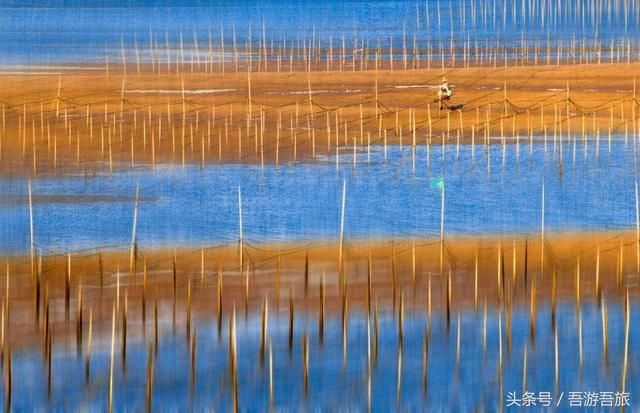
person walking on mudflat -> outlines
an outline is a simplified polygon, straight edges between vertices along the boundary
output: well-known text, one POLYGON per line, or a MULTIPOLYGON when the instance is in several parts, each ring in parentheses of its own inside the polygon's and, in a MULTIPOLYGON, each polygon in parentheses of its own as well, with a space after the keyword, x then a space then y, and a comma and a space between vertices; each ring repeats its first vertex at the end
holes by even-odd
POLYGON ((445 102, 450 100, 453 94, 452 90, 450 87, 446 78, 443 78, 440 86, 438 90, 438 94, 439 110, 443 110, 444 106, 448 107, 445 102))

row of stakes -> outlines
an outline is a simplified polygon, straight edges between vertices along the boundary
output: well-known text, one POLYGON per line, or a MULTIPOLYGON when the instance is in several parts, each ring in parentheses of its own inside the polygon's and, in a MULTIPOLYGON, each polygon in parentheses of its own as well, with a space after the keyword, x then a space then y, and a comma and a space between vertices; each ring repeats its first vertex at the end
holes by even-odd
MULTIPOLYGON (((631 0, 617 1, 561 2, 555 7, 547 0, 535 0, 526 4, 514 2, 508 7, 506 2, 500 7, 488 0, 472 0, 468 6, 465 0, 455 11, 453 3, 443 4, 439 1, 425 4, 424 9, 416 2, 414 34, 408 36, 405 21, 400 45, 394 53, 394 37, 382 40, 387 45, 381 46, 380 37, 374 42, 354 29, 353 40, 347 40, 344 34, 335 41, 331 33, 328 39, 316 35, 315 26, 310 38, 288 39, 282 35, 268 39, 264 22, 255 38, 250 23, 244 46, 237 41, 235 24, 232 28, 232 45, 225 48, 225 31, 221 26, 219 39, 213 39, 211 28, 203 45, 194 29, 192 45, 186 47, 181 30, 177 47, 170 44, 168 31, 162 36, 149 33, 149 62, 154 72, 166 67, 167 73, 184 71, 190 66, 191 71, 204 65, 206 71, 213 71, 215 67, 224 74, 227 61, 238 72, 242 60, 246 60, 250 70, 269 71, 269 62, 275 63, 278 73, 287 62, 292 72, 294 61, 303 63, 306 70, 311 70, 313 62, 318 69, 325 65, 327 70, 367 69, 370 57, 375 56, 375 68, 379 67, 379 61, 388 56, 388 67, 393 70, 395 61, 399 60, 402 69, 420 68, 422 58, 430 68, 440 58, 442 67, 456 65, 456 58, 462 59, 463 67, 469 67, 475 58, 475 65, 483 66, 484 62, 497 67, 498 58, 503 58, 505 66, 509 60, 517 64, 586 63, 603 63, 603 53, 612 62, 631 61, 632 51, 632 38, 613 40, 608 44, 597 36, 605 21, 625 28, 640 16, 637 4, 631 0), (564 49, 562 41, 553 41, 547 35, 546 48, 544 42, 532 40, 526 32, 528 27, 545 27, 545 23, 554 29, 559 25, 575 24, 590 28, 596 33, 593 39, 576 39, 574 34, 564 49), (519 48, 517 38, 511 47, 497 39, 493 44, 470 39, 476 29, 506 30, 508 21, 518 26, 522 37, 519 48), (441 9, 448 14, 450 39, 444 39, 443 26, 441 9), (456 38, 455 33, 467 33, 464 39, 456 38), (430 30, 436 33, 435 37, 428 35, 430 30), (454 23, 454 16, 460 17, 454 23)), ((120 56, 112 56, 126 74, 128 64, 135 64, 137 72, 141 72, 141 52, 136 38, 133 47, 120 40, 120 56)), ((109 72, 109 54, 105 53, 105 69, 109 72)), ((633 55, 637 54, 634 41, 633 55)))
POLYGON ((347 47, 344 35, 341 48, 330 38, 327 45, 323 45, 320 39, 304 39, 302 46, 290 43, 288 50, 286 40, 267 47, 265 38, 259 42, 257 52, 249 42, 244 48, 233 45, 231 59, 225 51, 224 37, 220 39, 219 46, 201 50, 197 41, 188 49, 181 43, 178 50, 172 53, 169 44, 166 51, 154 44, 150 45, 150 60, 142 60, 138 44, 134 45, 134 62, 130 61, 130 48, 122 44, 120 57, 104 55, 104 68, 106 76, 119 73, 139 75, 150 69, 152 73, 180 75, 186 73, 239 73, 246 70, 253 72, 293 72, 298 70, 336 72, 353 71, 368 71, 381 69, 406 71, 422 69, 431 69, 500 67, 578 64, 609 64, 620 63, 629 64, 637 61, 639 50, 634 37, 622 37, 608 41, 587 38, 564 40, 553 40, 549 36, 546 41, 526 39, 509 41, 471 40, 471 33, 463 39, 437 40, 420 40, 416 33, 413 37, 412 47, 407 45, 406 33, 402 40, 402 46, 394 50, 394 38, 389 38, 386 46, 381 46, 379 37, 376 42, 354 35, 353 44, 347 47), (136 68, 131 74, 131 66, 136 68))
POLYGON ((163 146, 171 150, 171 162, 180 162, 184 168, 188 162, 199 162, 203 166, 208 162, 236 160, 241 162, 254 155, 264 168, 265 157, 271 157, 277 166, 283 157, 295 162, 299 160, 298 147, 308 150, 313 158, 319 150, 336 156, 336 168, 340 167, 340 148, 353 147, 353 168, 357 165, 357 147, 366 148, 367 162, 371 162, 371 145, 383 145, 385 161, 390 132, 401 148, 405 145, 412 147, 413 170, 416 168, 416 147, 426 145, 428 166, 432 145, 455 145, 456 160, 460 157, 461 140, 470 141, 472 160, 476 157, 476 144, 484 145, 487 153, 487 167, 490 172, 490 150, 494 134, 502 146, 502 165, 507 161, 506 148, 510 142, 515 143, 518 159, 521 145, 528 145, 532 155, 534 138, 541 137, 546 152, 549 140, 553 143, 553 151, 562 163, 564 146, 573 147, 573 161, 575 165, 579 142, 583 147, 586 160, 589 143, 595 141, 595 158, 599 156, 601 141, 605 141, 610 154, 614 136, 624 136, 625 144, 630 139, 635 143, 640 135, 639 117, 635 81, 632 96, 617 99, 598 109, 586 110, 572 98, 568 83, 565 98, 552 104, 541 103, 536 108, 519 108, 509 99, 505 82, 502 102, 488 106, 483 117, 480 113, 480 107, 476 107, 473 123, 465 128, 464 111, 431 114, 431 104, 426 104, 426 118, 418 118, 414 107, 391 110, 379 100, 377 78, 374 87, 374 113, 359 102, 359 116, 356 120, 344 117, 343 107, 328 109, 314 101, 312 86, 308 83, 308 102, 295 101, 295 112, 290 114, 289 122, 283 119, 283 107, 269 115, 264 105, 256 103, 252 96, 251 75, 247 74, 248 99, 240 102, 247 108, 246 117, 241 116, 234 126, 233 103, 229 104, 225 115, 220 118, 221 106, 204 107, 185 99, 184 80, 182 84, 182 100, 175 102, 167 102, 166 113, 137 105, 125 98, 125 80, 122 85, 122 97, 119 110, 109 111, 108 103, 104 102, 104 117, 97 126, 95 120, 100 118, 88 104, 83 108, 63 98, 59 80, 57 96, 53 103, 55 111, 45 111, 44 102, 40 101, 39 112, 33 113, 29 123, 26 104, 10 107, 12 116, 7 123, 7 105, 2 105, 2 129, 0 135, 0 161, 3 153, 3 141, 14 140, 14 132, 25 162, 29 151, 34 176, 45 160, 56 170, 58 166, 58 152, 67 152, 65 161, 70 165, 81 166, 94 151, 113 173, 114 162, 155 165, 166 160, 156 158, 163 146), (608 111, 608 124, 604 134, 595 115, 608 111), (67 145, 58 140, 57 131, 63 121, 67 145), (516 119, 522 119, 526 111, 526 129, 522 135, 516 119), (539 111, 540 126, 534 125, 531 116, 539 111), (400 112, 407 112, 407 120, 401 119, 400 112), (630 114, 625 112, 625 105, 630 105, 630 114), (553 107, 552 121, 547 113, 553 107), (275 134, 275 140, 264 137, 275 134), (74 119, 79 116, 79 121, 74 126, 74 119), (83 148, 89 155, 80 154, 83 148), (133 108, 125 110, 125 103, 133 108), (389 121, 396 122, 390 129, 389 121))
MULTIPOLYGON (((338 60, 339 71, 345 69, 351 59, 352 70, 356 70, 359 58, 361 70, 370 55, 376 54, 376 68, 378 56, 389 55, 389 66, 393 70, 394 60, 400 60, 402 68, 419 67, 421 56, 426 56, 427 66, 431 66, 434 52, 442 55, 442 66, 446 52, 453 66, 457 55, 463 54, 463 62, 470 61, 475 53, 476 64, 482 65, 483 57, 491 63, 492 50, 485 39, 485 50, 478 46, 478 41, 470 41, 475 29, 494 29, 501 26, 505 31, 509 20, 514 24, 519 24, 522 40, 519 56, 516 38, 512 60, 526 62, 532 60, 536 64, 545 62, 545 58, 538 58, 545 50, 543 42, 531 41, 526 31, 527 27, 545 26, 545 22, 555 29, 558 25, 581 24, 583 31, 587 25, 597 33, 591 41, 571 39, 566 52, 566 61, 582 61, 582 56, 586 54, 586 64, 597 56, 597 63, 602 61, 603 41, 596 35, 605 21, 612 25, 612 18, 627 31, 627 26, 640 16, 637 4, 630 0, 624 0, 623 4, 611 1, 563 2, 554 7, 546 0, 535 0, 527 4, 514 2, 508 8, 506 1, 501 8, 487 0, 472 0, 467 11, 467 2, 461 2, 460 9, 453 10, 453 4, 449 2, 448 12, 451 40, 443 40, 441 6, 446 9, 445 4, 435 3, 435 10, 426 2, 424 9, 416 1, 415 30, 413 36, 408 36, 405 21, 399 54, 394 54, 394 36, 387 39, 388 44, 381 49, 379 36, 375 48, 371 41, 354 29, 353 38, 348 48, 345 35, 335 41, 330 33, 328 40, 317 34, 314 26, 311 38, 288 39, 282 35, 268 39, 264 22, 255 39, 250 23, 244 47, 237 40, 235 24, 232 28, 231 63, 237 73, 240 59, 247 58, 252 66, 255 58, 257 71, 268 70, 268 61, 275 61, 278 69, 288 60, 292 71, 293 61, 302 62, 310 69, 312 61, 319 67, 324 60, 328 71, 335 68, 334 60, 338 60), (436 32, 436 37, 423 38, 422 26, 436 32), (461 47, 457 44, 461 41, 455 38, 454 32, 467 33, 461 47), (459 21, 453 22, 454 15, 459 16, 459 21)), ((191 71, 203 64, 206 70, 214 71, 214 64, 224 73, 227 56, 225 45, 225 31, 221 26, 219 39, 213 39, 211 28, 203 45, 198 39, 197 33, 193 31, 193 44, 185 47, 182 31, 179 32, 179 46, 170 45, 168 31, 162 36, 149 33, 149 61, 154 72, 165 65, 167 72, 172 72, 172 63, 177 73, 191 65, 191 71), (162 50, 162 42, 167 50, 162 50)), ((134 60, 139 74, 142 62, 138 39, 134 37, 134 44, 125 46, 124 38, 120 42, 120 56, 114 60, 121 63, 126 74, 128 59, 134 60)), ((608 52, 611 61, 624 59, 625 50, 629 61, 631 53, 630 39, 616 41, 612 40, 608 52)), ((550 64, 555 52, 559 64, 563 57, 562 40, 552 53, 551 39, 548 35, 546 45, 546 64, 550 64)), ((505 44, 500 52, 500 42, 496 40, 495 48, 496 62, 498 55, 507 57, 505 44)), ((105 53, 105 64, 108 71, 109 55, 105 53)))
MULTIPOLYGON (((373 293, 372 280, 372 262, 369 256, 367 272, 366 316, 367 320, 367 357, 368 401, 371 402, 371 366, 378 358, 378 295, 373 293), (373 323, 373 334, 369 331, 373 323)), ((120 303, 120 274, 116 274, 116 294, 112 317, 109 377, 109 411, 113 409, 113 384, 116 325, 117 319, 121 317, 121 352, 123 369, 126 363, 128 312, 128 297, 125 289, 122 307, 120 303)), ((511 346, 511 300, 515 278, 509 283, 505 273, 504 255, 501 248, 498 255, 499 345, 499 370, 502 383, 502 312, 506 312, 506 346, 509 353, 511 346)), ((12 360, 11 351, 4 341, 10 313, 9 288, 9 267, 7 267, 7 295, 2 308, 2 341, 5 376, 5 408, 10 411, 12 394, 12 360)), ((398 355, 398 402, 400 398, 404 326, 404 294, 401 287, 397 293, 395 263, 392 257, 393 314, 397 313, 398 355)), ((50 397, 52 388, 51 360, 53 336, 51 327, 49 290, 47 285, 44 290, 42 313, 43 354, 47 369, 47 390, 50 397)), ((234 410, 239 410, 236 328, 236 301, 228 322, 229 334, 228 366, 232 383, 234 410)), ((192 323, 192 280, 188 278, 185 314, 185 332, 190 351, 190 386, 192 390, 195 381, 196 339, 196 330, 192 323)), ((268 348, 270 401, 273 401, 273 353, 268 333, 269 307, 266 295, 261 310, 260 363, 264 365, 268 348)), ((150 411, 153 391, 154 358, 157 354, 159 343, 158 299, 156 290, 153 308, 154 343, 149 345, 147 368, 146 405, 150 411)), ((339 272, 341 291, 341 318, 343 365, 347 363, 347 341, 349 312, 346 269, 339 272)), ((599 252, 598 248, 595 297, 600 304, 602 323, 603 355, 606 361, 608 353, 608 312, 606 302, 601 294, 599 279, 599 252)), ((557 390, 559 367, 556 322, 557 286, 558 271, 554 265, 552 273, 551 324, 555 342, 555 373, 557 390)), ((428 316, 427 333, 424 338, 423 355, 423 384, 426 392, 426 377, 432 314, 431 308, 432 300, 431 277, 429 277, 427 307, 428 316)), ((628 288, 624 298, 625 346, 621 387, 624 392, 627 377, 630 303, 628 288)), ((77 347, 80 355, 85 335, 82 286, 78 285, 76 329, 77 347)), ((318 317, 318 339, 322 345, 324 334, 326 289, 324 271, 319 286, 318 317)), ((578 257, 575 273, 576 301, 579 335, 579 359, 582 367, 582 334, 580 286, 580 261, 578 257)), ((535 343, 537 305, 536 278, 532 278, 530 284, 530 340, 535 343)), ((218 337, 221 333, 223 322, 223 277, 220 271, 217 278, 217 291, 216 308, 218 337)), ((89 381, 93 327, 93 311, 90 307, 85 352, 85 378, 89 381)), ((306 333, 302 336, 303 388, 306 396, 308 390, 309 368, 309 341, 306 333)), ((447 332, 451 322, 452 270, 440 274, 446 281, 446 318, 447 332)), ((288 345, 290 353, 294 343, 294 325, 295 309, 293 291, 289 295, 288 345)), ((71 257, 69 254, 66 275, 64 299, 66 320, 69 321, 71 289, 71 257)), ((148 274, 145 259, 144 268, 141 318, 146 327, 147 280, 148 274)), ((173 324, 175 329, 176 319, 177 273, 175 259, 172 264, 173 280, 173 324)), ((486 354, 488 305, 485 296, 483 314, 483 353, 486 354)), ((40 325, 40 283, 38 275, 35 287, 36 323, 40 325)), ((456 368, 460 359, 460 312, 457 313, 456 368)), ((306 254, 304 272, 305 298, 309 287, 309 260, 306 254)), ((249 270, 247 264, 246 279, 245 314, 248 314, 249 270)), ((475 270, 476 290, 474 300, 478 312, 478 296, 477 289, 478 263, 476 254, 475 270)), ((526 388, 526 367, 527 353, 525 348, 523 364, 524 370, 523 389, 526 388)), ((621 262, 616 263, 616 272, 621 273, 621 262)), ((523 277, 527 277, 526 266, 523 277)), ((623 259, 619 253, 618 260, 623 259)))
MULTIPOLYGON (((346 186, 346 180, 343 189, 339 265, 339 273, 342 292, 343 359, 346 364, 346 334, 348 310, 346 274, 343 257, 346 186)), ((507 319, 507 349, 510 348, 511 294, 506 294, 505 266, 503 250, 501 246, 498 255, 498 288, 500 304, 499 322, 501 327, 502 305, 506 305, 507 319)), ((31 252, 31 267, 34 283, 36 323, 39 325, 42 263, 42 257, 35 258, 35 250, 32 213, 30 214, 31 252)), ((51 348, 52 338, 49 311, 49 288, 45 285, 43 303, 43 351, 48 362, 48 388, 51 392, 51 348)), ((2 307, 2 342, 7 363, 6 374, 7 395, 6 399, 9 407, 11 399, 11 360, 10 349, 5 345, 5 314, 9 320, 9 266, 7 265, 6 305, 2 307)), ((243 245, 241 192, 239 187, 240 245, 239 255, 241 274, 245 268, 245 314, 248 314, 248 307, 250 286, 249 267, 245 262, 245 251, 243 245)), ((116 271, 116 300, 113 312, 109 396, 110 406, 112 406, 113 380, 113 358, 116 314, 120 312, 120 273, 116 271)), ((444 268, 444 228, 442 226, 440 248, 440 276, 447 274, 446 281, 447 285, 446 318, 448 327, 451 320, 451 283, 452 271, 444 268)), ((136 226, 138 195, 137 193, 134 217, 130 263, 130 273, 135 277, 137 261, 136 226)), ((67 254, 65 288, 65 314, 68 321, 71 295, 71 254, 67 254)), ((82 316, 83 312, 82 287, 78 287, 78 313, 77 332, 78 348, 82 348, 83 328, 82 316)), ((535 338, 535 320, 537 303, 535 281, 531 282, 531 339, 535 338)), ((234 360, 230 363, 232 375, 237 377, 235 353, 235 322, 230 322, 230 355, 234 360)), ((124 307, 122 314, 122 350, 123 362, 126 358, 127 293, 125 290, 124 307)), ((186 332, 189 341, 191 336, 191 280, 187 287, 186 332)), ((324 330, 324 275, 321 280, 319 326, 321 338, 324 330)), ((222 327, 222 273, 218 274, 218 332, 222 327)), ((622 284, 623 261, 622 244, 620 244, 616 266, 616 278, 618 286, 622 284)), ((147 267, 146 260, 144 266, 142 310, 143 321, 146 326, 146 315, 147 267)), ((578 257, 575 272, 577 308, 580 316, 580 257, 578 257)), ((294 307, 293 294, 290 294, 289 346, 293 346, 294 307)), ((555 314, 557 271, 554 265, 552 295, 552 325, 555 331, 555 314)), ((544 240, 544 188, 543 190, 542 231, 540 257, 540 268, 544 270, 545 245, 544 240)), ((175 326, 177 280, 175 255, 172 268, 173 278, 173 318, 175 326)), ((404 296, 400 293, 398 343, 402 344, 404 296)), ((601 306, 603 322, 603 340, 605 355, 607 350, 607 317, 606 304, 601 306)), ((596 260, 596 296, 600 299, 600 249, 598 245, 596 260)), ((265 299, 263 317, 262 354, 265 350, 268 307, 265 299)), ((371 307, 371 259, 369 259, 368 271, 367 312, 368 318, 371 307)), ((154 344, 157 352, 158 340, 158 311, 156 298, 154 305, 154 344)), ((397 295, 396 290, 395 251, 392 255, 392 281, 394 309, 397 295)), ((478 302, 478 257, 476 253, 475 262, 475 286, 474 301, 477 310, 478 302)), ((377 354, 377 298, 374 310, 374 354, 377 354)), ((524 277, 526 286, 528 262, 528 242, 524 244, 524 277)), ((309 279, 309 259, 307 254, 305 260, 304 281, 307 292, 309 279)), ((429 276, 428 293, 428 314, 431 321, 431 279, 429 276)), ((412 253, 413 260, 412 273, 416 281, 415 244, 412 253)), ((100 253, 100 286, 103 286, 102 257, 100 253)), ((86 371, 89 371, 91 350, 87 349, 86 371)), ((625 317, 628 326, 628 292, 627 292, 625 317)), ((92 311, 89 313, 89 332, 92 332, 92 311)), ((514 242, 513 266, 515 279, 516 258, 514 242)), ((191 348, 195 350, 195 332, 192 337, 191 348)), ((31 191, 29 186, 29 204, 31 212, 31 191)), ((308 348, 302 352, 308 361, 308 348)), ((204 278, 204 251, 203 253, 202 277, 204 278)), ((308 377, 308 367, 304 367, 305 377, 308 377)), ((580 351, 582 348, 582 336, 580 331, 580 351)), ((234 397, 236 408, 238 403, 236 394, 234 397)), ((625 353, 625 378, 627 356, 625 353)), ((444 214, 444 190, 442 214, 444 214)), ((628 342, 628 327, 625 338, 628 342)), ((191 358, 195 361, 195 351, 191 358)), ((486 300, 485 302, 485 321, 486 319, 486 300)), ((90 347, 91 336, 87 342, 90 347)), ((636 187, 636 205, 638 196, 636 187)), ((484 326, 486 338, 486 320, 484 326)), ((503 336, 500 332, 500 343, 503 336)), ((582 350, 579 357, 582 361, 582 350)))

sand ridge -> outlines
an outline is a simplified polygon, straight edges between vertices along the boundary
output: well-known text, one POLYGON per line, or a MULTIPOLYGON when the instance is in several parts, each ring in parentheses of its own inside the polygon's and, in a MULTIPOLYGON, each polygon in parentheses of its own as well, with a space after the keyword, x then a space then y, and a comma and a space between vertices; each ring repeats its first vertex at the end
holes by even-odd
POLYGON ((94 173, 98 171, 114 171, 158 164, 273 163, 312 161, 315 155, 331 156, 353 146, 386 145, 430 145, 468 143, 482 144, 530 140, 542 136, 569 142, 573 139, 608 139, 610 135, 633 137, 640 133, 635 85, 640 63, 546 66, 322 72, 194 73, 171 74, 146 72, 125 75, 114 69, 107 76, 104 72, 75 70, 56 75, 0 75, 0 97, 3 113, 0 128, 0 173, 9 176, 64 172, 94 173), (453 103, 459 110, 438 111, 434 89, 445 75, 455 91, 453 103))

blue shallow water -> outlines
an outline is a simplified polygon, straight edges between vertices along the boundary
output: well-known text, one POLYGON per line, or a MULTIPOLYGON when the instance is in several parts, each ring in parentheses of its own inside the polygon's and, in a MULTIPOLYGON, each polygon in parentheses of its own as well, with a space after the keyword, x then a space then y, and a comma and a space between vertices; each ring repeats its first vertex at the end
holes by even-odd
POLYGON ((635 44, 640 32, 638 21, 640 9, 636 2, 626 0, 627 7, 622 6, 622 2, 585 0, 521 2, 483 0, 359 1, 327 0, 311 2, 301 1, 255 1, 245 0, 230 2, 206 1, 131 1, 124 7, 118 2, 104 0, 74 1, 17 2, 7 0, 0 2, 0 54, 3 64, 104 63, 105 54, 113 61, 119 59, 123 45, 131 63, 135 53, 133 49, 137 44, 143 60, 148 57, 151 43, 162 51, 156 58, 163 58, 168 43, 175 62, 181 37, 186 49, 195 50, 196 41, 200 51, 209 49, 209 36, 215 50, 220 44, 220 37, 224 37, 228 51, 232 45, 234 28, 238 46, 243 47, 249 39, 250 26, 252 43, 259 44, 264 24, 267 45, 281 45, 286 37, 288 46, 315 39, 327 48, 331 36, 335 47, 339 47, 344 35, 348 48, 352 48, 355 31, 359 42, 365 39, 372 48, 379 42, 383 48, 388 48, 391 38, 397 51, 402 47, 405 32, 407 49, 412 50, 414 34, 420 48, 426 48, 425 41, 433 41, 437 50, 440 41, 446 50, 450 39, 474 41, 518 45, 523 39, 545 41, 550 36, 554 47, 562 39, 566 48, 573 39, 600 40, 607 48, 612 41, 630 40, 635 44))
MULTIPOLYGON (((397 319, 387 312, 380 315, 378 356, 371 373, 371 400, 374 411, 442 409, 471 412, 480 407, 494 412, 506 402, 507 393, 515 391, 521 398, 523 390, 523 364, 525 347, 527 352, 527 391, 549 393, 561 411, 575 411, 569 407, 569 392, 620 392, 624 349, 624 323, 621 303, 610 303, 608 357, 604 358, 600 313, 596 303, 586 301, 581 309, 583 357, 581 365, 578 353, 578 313, 570 303, 558 306, 558 384, 556 389, 554 340, 548 307, 538 310, 535 341, 529 338, 529 309, 513 309, 511 344, 508 348, 505 315, 500 320, 496 309, 490 308, 487 321, 486 352, 483 345, 483 312, 463 311, 460 315, 460 358, 456 362, 457 314, 453 315, 449 330, 441 312, 433 315, 429 344, 426 393, 422 381, 423 341, 428 328, 425 312, 406 312, 400 378, 400 396, 398 400, 398 346, 397 319), (503 380, 500 388, 499 362, 502 353, 503 380)), ((367 321, 362 313, 352 313, 348 323, 346 360, 344 364, 340 316, 328 316, 325 326, 324 342, 320 345, 315 315, 297 315, 291 352, 288 347, 288 318, 286 313, 272 313, 268 332, 273 351, 274 405, 277 409, 296 410, 365 411, 367 407, 367 321), (302 382, 302 334, 309 336, 309 390, 305 398, 302 382)), ((190 386, 190 351, 180 316, 176 330, 171 329, 171 320, 160 321, 161 336, 154 367, 153 407, 167 411, 216 407, 227 412, 232 408, 231 380, 228 371, 228 330, 225 319, 221 337, 217 335, 215 322, 201 321, 196 324, 196 353, 195 386, 190 386)), ((51 398, 47 396, 47 373, 40 349, 16 350, 13 357, 13 408, 17 410, 45 409, 104 411, 108 403, 109 333, 95 341, 91 357, 91 375, 87 384, 84 378, 85 355, 77 356, 74 346, 65 345, 61 337, 53 349, 51 398)), ((269 359, 260 365, 260 319, 252 314, 247 321, 240 314, 237 318, 237 338, 239 405, 241 411, 266 411, 269 407, 269 359)), ((126 366, 121 363, 120 338, 117 332, 114 371, 114 405, 117 411, 144 410, 148 350, 153 344, 153 327, 149 322, 145 339, 128 339, 126 366)), ((638 404, 640 384, 636 370, 639 356, 637 331, 632 330, 629 345, 629 368, 626 386, 632 408, 638 404)), ((631 326, 639 319, 638 305, 634 303, 631 314, 631 326)), ((141 324, 130 324, 129 335, 140 334, 141 324)), ((4 398, 4 386, 0 391, 0 398, 4 398)), ((373 324, 370 331, 373 344, 373 324)))
MULTIPOLYGON (((85 177, 40 178, 32 181, 34 200, 49 195, 111 195, 129 198, 116 202, 94 201, 63 203, 41 201, 34 204, 35 246, 45 254, 102 247, 127 248, 131 240, 136 185, 141 195, 138 217, 137 240, 140 248, 211 245, 238 241, 238 187, 242 192, 244 237, 249 242, 311 241, 335 240, 339 238, 342 187, 346 181, 345 237, 349 239, 438 236, 440 231, 441 191, 432 184, 440 177, 445 181, 445 233, 449 235, 524 234, 541 232, 542 181, 545 185, 545 231, 597 231, 635 228, 636 218, 634 183, 635 166, 632 140, 627 145, 622 140, 613 142, 611 152, 602 143, 596 160, 596 143, 588 142, 586 158, 582 143, 578 143, 574 162, 572 145, 565 144, 562 171, 559 166, 559 154, 549 145, 545 154, 543 144, 534 144, 530 154, 528 145, 521 145, 518 158, 515 145, 508 145, 504 161, 501 144, 491 146, 490 168, 481 147, 476 146, 473 160, 470 146, 461 146, 457 159, 455 147, 448 147, 443 161, 440 147, 431 147, 428 166, 426 147, 417 147, 415 172, 411 147, 389 147, 386 163, 382 147, 373 147, 369 163, 366 153, 359 153, 355 170, 351 152, 341 155, 338 170, 335 158, 290 165, 210 165, 201 170, 199 166, 161 166, 153 170, 139 170, 85 177)), ((26 200, 28 181, 23 179, 5 179, 0 182, 0 249, 3 253, 26 254, 29 250, 29 212, 26 200)))

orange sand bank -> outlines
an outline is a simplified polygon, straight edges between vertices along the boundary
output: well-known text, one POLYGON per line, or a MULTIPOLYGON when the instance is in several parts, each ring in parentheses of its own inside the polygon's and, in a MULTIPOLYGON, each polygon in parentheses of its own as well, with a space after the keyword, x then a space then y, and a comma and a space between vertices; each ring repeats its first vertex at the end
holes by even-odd
POLYGON ((392 144, 415 145, 467 142, 486 143, 486 137, 516 137, 528 142, 530 136, 547 134, 549 138, 579 138, 598 132, 606 139, 610 133, 631 136, 638 133, 638 103, 633 90, 640 63, 591 65, 437 69, 322 72, 260 73, 197 73, 161 74, 146 72, 125 75, 113 69, 108 76, 102 71, 63 71, 59 74, 0 74, 0 99, 2 103, 2 123, 0 127, 0 174, 32 175, 53 170, 91 171, 128 168, 159 163, 202 163, 231 162, 274 163, 309 160, 314 155, 335 154, 339 147, 392 144), (444 74, 456 91, 453 104, 461 110, 439 112, 434 100, 437 86, 444 74))
POLYGON ((342 253, 342 271, 339 271, 340 252, 337 245, 275 245, 245 246, 242 261, 237 246, 171 251, 137 251, 132 261, 130 252, 90 253, 43 257, 34 261, 33 272, 29 257, 7 260, 8 289, 2 292, 5 316, 5 338, 11 345, 36 344, 48 330, 67 338, 82 325, 85 331, 91 313, 94 330, 104 328, 116 302, 120 313, 126 313, 132 331, 152 331, 156 302, 160 317, 189 327, 191 317, 222 320, 234 306, 239 313, 260 314, 266 298, 270 312, 289 312, 293 307, 296 313, 317 314, 320 307, 329 314, 350 311, 362 312, 375 307, 381 311, 397 311, 400 305, 407 311, 432 312, 448 319, 457 311, 482 311, 482 306, 526 309, 534 314, 538 305, 555 307, 556 301, 577 304, 584 300, 621 300, 626 291, 634 298, 638 296, 638 245, 635 233, 554 234, 546 237, 543 250, 540 238, 451 238, 441 244, 439 240, 423 239, 347 244, 342 253))

